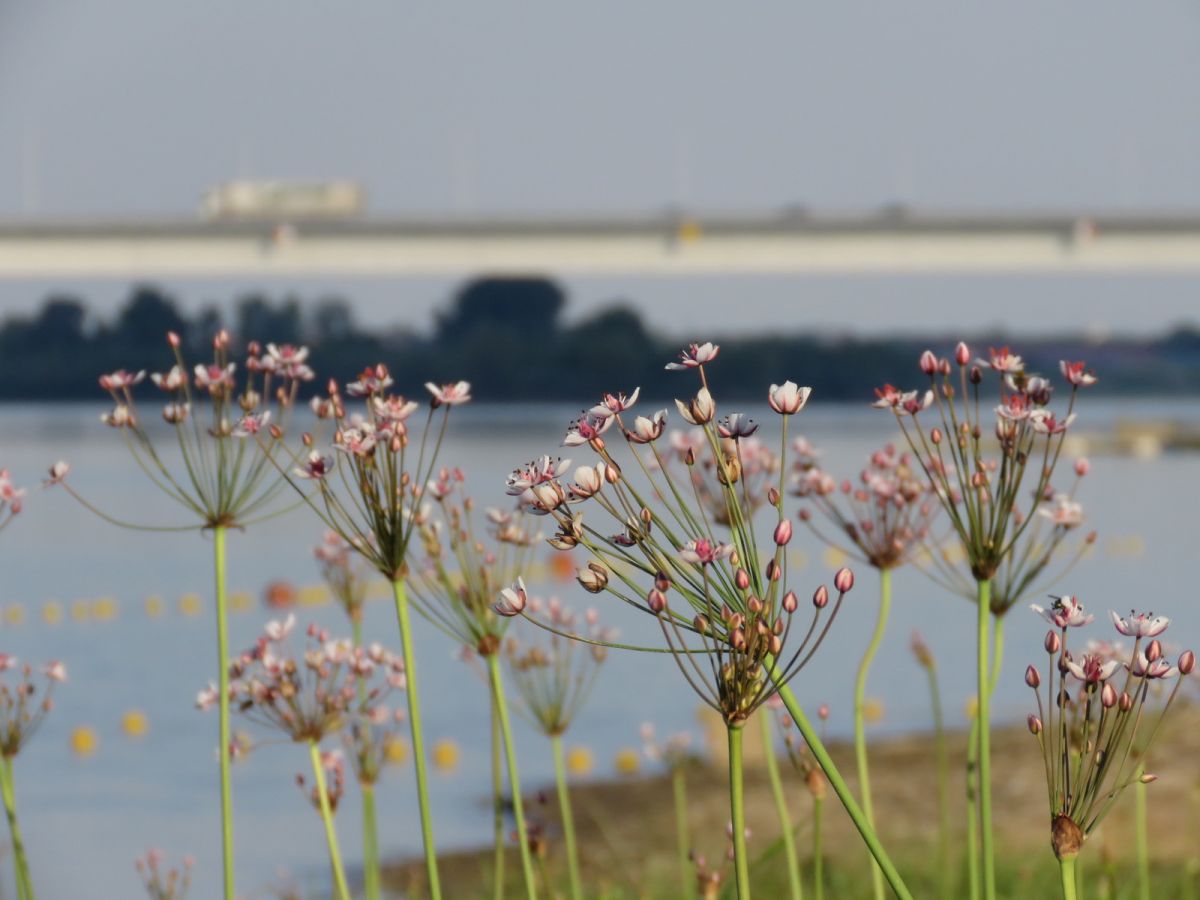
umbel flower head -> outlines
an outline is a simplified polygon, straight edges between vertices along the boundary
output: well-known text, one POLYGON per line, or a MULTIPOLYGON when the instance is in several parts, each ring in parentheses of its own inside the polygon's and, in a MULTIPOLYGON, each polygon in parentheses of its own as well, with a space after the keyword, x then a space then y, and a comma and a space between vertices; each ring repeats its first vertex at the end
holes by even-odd
POLYGON ((25 490, 17 487, 12 483, 8 468, 1 468, 0 473, 0 530, 3 530, 22 509, 25 490))
POLYGON ((304 434, 302 449, 292 451, 283 446, 281 431, 270 429, 270 441, 258 436, 267 456, 329 528, 336 533, 386 577, 394 581, 405 575, 408 546, 415 530, 430 513, 424 486, 432 478, 451 408, 470 402, 470 385, 464 381, 446 385, 426 384, 429 393, 428 414, 414 449, 409 419, 420 408, 417 402, 389 391, 394 381, 383 364, 365 370, 343 390, 333 379, 328 383, 329 397, 313 397, 310 406, 319 420, 333 423, 332 453, 320 451, 312 434, 304 434), (435 425, 433 416, 442 408, 440 422, 435 425), (357 410, 348 410, 348 402, 353 402, 357 410))
POLYGON ((898 453, 891 443, 873 452, 855 482, 848 479, 840 481, 819 467, 817 451, 802 437, 793 444, 796 457, 792 479, 792 491, 811 504, 800 508, 799 519, 827 544, 845 550, 854 558, 878 569, 891 569, 905 563, 928 538, 930 522, 941 506, 929 494, 923 473, 915 466, 910 453, 898 453), (834 528, 834 536, 827 535, 815 521, 818 515, 834 528))
POLYGON ((783 460, 788 419, 802 408, 809 392, 791 383, 771 386, 767 402, 783 421, 778 484, 765 491, 766 502, 777 511, 768 546, 760 550, 753 519, 755 500, 747 483, 745 445, 759 426, 736 412, 719 419, 705 368, 720 352, 713 344, 690 345, 668 368, 697 374, 700 388, 691 400, 676 400, 677 410, 693 431, 674 442, 689 447, 681 459, 690 476, 682 481, 674 475, 659 444, 668 413, 660 410, 649 419, 631 416, 627 402, 618 413, 603 405, 594 408, 586 442, 578 442, 569 431, 567 443, 589 447, 599 459, 578 468, 564 485, 571 462, 546 457, 510 475, 509 489, 532 514, 550 516, 560 528, 550 543, 561 550, 582 545, 594 558, 577 576, 582 588, 593 593, 608 592, 658 620, 669 651, 694 691, 736 728, 806 664, 826 634, 854 578, 848 569, 838 573, 835 602, 823 585, 813 595, 811 625, 799 628, 793 641, 792 620, 802 603, 789 585, 786 550, 793 529, 783 509, 783 460), (720 515, 712 514, 689 470, 701 464, 713 467, 720 515), (624 436, 630 460, 620 462, 610 442, 624 436))
POLYGON ((163 864, 165 854, 157 848, 150 848, 144 856, 135 860, 134 866, 143 883, 147 896, 152 900, 185 900, 190 889, 195 860, 191 855, 184 856, 181 867, 172 866, 164 871, 163 864))
MULTIPOLYGON (((920 357, 920 369, 930 381, 927 390, 902 391, 888 384, 876 390, 876 407, 892 411, 914 455, 947 513, 976 581, 991 581, 1006 558, 1026 556, 1013 550, 1039 516, 1039 506, 1055 502, 1050 486, 1067 431, 1075 419, 1074 407, 1079 390, 1096 382, 1083 363, 1064 363, 1062 369, 1071 391, 1065 414, 1061 418, 1050 409, 1053 389, 1048 379, 1026 372, 1023 359, 1005 347, 991 350, 988 359, 971 361, 970 349, 961 342, 955 350, 954 364, 927 351, 920 357), (996 383, 996 405, 981 396, 985 379, 996 383), (993 437, 998 448, 993 458, 984 439, 993 437), (1023 497, 1030 497, 1030 508, 1022 511, 1018 505, 1023 497), (936 425, 925 423, 930 409, 936 425)), ((1010 573, 1008 597, 1019 596, 1023 573, 1010 573)))
MULTIPOLYGON (((282 733, 295 742, 317 742, 341 729, 351 715, 369 715, 372 707, 383 702, 390 692, 405 687, 404 668, 399 658, 374 643, 370 648, 356 647, 349 640, 333 639, 327 631, 311 624, 306 631, 306 649, 296 656, 289 651, 289 638, 295 627, 295 616, 289 615, 286 620, 269 622, 255 644, 230 664, 230 700, 240 712, 252 721, 282 733)), ((206 711, 218 701, 217 689, 212 685, 198 693, 197 706, 206 711)))
POLYGON ((1075 655, 1068 647, 1069 633, 1094 621, 1075 596, 1057 597, 1049 608, 1034 604, 1033 609, 1053 626, 1042 643, 1047 654, 1044 679, 1047 698, 1042 698, 1043 675, 1033 664, 1026 669, 1025 681, 1037 697, 1038 713, 1028 717, 1028 728, 1037 739, 1044 758, 1053 847, 1059 859, 1072 858, 1113 807, 1124 789, 1138 781, 1151 782, 1157 776, 1139 773, 1140 757, 1149 749, 1184 679, 1195 667, 1195 656, 1190 650, 1180 654, 1175 665, 1168 662, 1157 636, 1167 629, 1169 619, 1151 614, 1110 615, 1119 634, 1135 638, 1129 651, 1114 643, 1090 644, 1075 655), (1162 693, 1154 688, 1170 683, 1171 689, 1157 714, 1146 709, 1162 693))
MULTIPOLYGON (((345 791, 345 758, 341 750, 334 749, 320 752, 320 763, 325 775, 326 788, 325 794, 331 813, 336 813, 340 801, 345 791)), ((311 788, 308 787, 306 777, 303 773, 297 773, 296 784, 318 814, 322 813, 321 794, 318 786, 314 784, 311 788)))
POLYGON ((313 548, 313 554, 318 563, 323 578, 335 600, 352 622, 361 622, 368 587, 360 557, 353 553, 351 546, 335 531, 327 530, 321 542, 313 548))
MULTIPOLYGON (((242 526, 268 514, 283 482, 248 440, 269 426, 280 433, 287 427, 300 384, 315 377, 306 363, 307 348, 268 344, 265 351, 255 342, 248 343, 244 379, 239 386, 237 363, 230 360, 230 335, 222 329, 213 339, 213 361, 190 367, 184 358, 179 335, 168 334, 168 343, 174 355, 174 365, 166 372, 149 375, 165 401, 160 413, 175 435, 179 461, 169 461, 155 445, 134 395, 134 389, 145 380, 146 373, 121 370, 99 377, 100 386, 112 396, 113 408, 101 417, 104 423, 121 433, 140 467, 158 488, 193 514, 204 528, 242 526)), ((52 469, 51 483, 62 483, 71 494, 110 521, 126 525, 90 506, 52 469)))
POLYGON ((565 733, 587 699, 607 652, 604 644, 615 638, 615 632, 599 625, 598 613, 588 609, 582 624, 587 627, 576 632, 579 623, 575 614, 554 597, 544 603, 538 597, 528 598, 523 608, 524 617, 543 627, 542 640, 535 639, 533 629, 528 629, 520 636, 509 635, 504 641, 502 658, 519 699, 518 711, 549 738, 565 733))
POLYGON ((53 694, 55 686, 68 680, 64 663, 56 661, 47 662, 40 669, 40 681, 44 682, 44 688, 38 687, 33 666, 21 664, 16 657, 8 654, 0 654, 0 755, 10 759, 16 756, 38 729, 53 707, 53 694), (16 684, 10 683, 15 676, 16 684))
POLYGON ((521 511, 485 510, 484 529, 478 528, 473 500, 464 493, 465 478, 459 469, 442 469, 427 487, 426 495, 431 498, 432 511, 418 524, 423 553, 412 569, 410 584, 418 610, 438 628, 459 643, 485 657, 497 652, 510 619, 492 609, 500 592, 517 579, 529 559, 531 548, 542 536, 528 528, 528 518, 521 511))

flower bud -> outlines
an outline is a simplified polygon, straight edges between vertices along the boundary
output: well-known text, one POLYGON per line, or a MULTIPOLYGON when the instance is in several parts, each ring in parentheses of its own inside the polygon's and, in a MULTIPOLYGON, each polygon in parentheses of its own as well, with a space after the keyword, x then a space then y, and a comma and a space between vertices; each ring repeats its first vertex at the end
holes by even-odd
POLYGON ((939 371, 944 376, 949 376, 951 369, 949 359, 943 358, 939 362, 939 371))
POLYGON ((670 580, 666 574, 662 572, 658 572, 655 578, 655 588, 662 592, 666 592, 670 586, 670 580))
POLYGON ((818 717, 823 721, 827 721, 830 715, 830 709, 828 704, 823 703, 818 706, 818 717))
POLYGON ((930 440, 935 445, 940 445, 943 439, 943 433, 940 428, 934 427, 930 433, 930 440))
POLYGON ((782 638, 778 635, 772 635, 768 641, 768 646, 769 652, 773 655, 778 656, 782 650, 782 638))
POLYGON ((1044 647, 1047 653, 1052 654, 1058 653, 1061 647, 1061 640, 1058 634, 1053 631, 1048 631, 1044 643, 1044 647))
POLYGON ((965 343, 960 341, 955 348, 955 361, 960 367, 965 366, 970 362, 970 351, 968 347, 965 343))
POLYGON ((608 573, 604 567, 596 563, 589 563, 587 568, 579 570, 577 574, 577 582, 587 591, 594 594, 602 592, 608 584, 608 573))
POLYGON ((1146 657, 1147 661, 1153 663, 1160 659, 1163 654, 1161 643, 1156 638, 1148 644, 1146 651, 1146 657))
POLYGON ((1156 774, 1148 773, 1144 773, 1139 779, 1141 783, 1145 784, 1149 784, 1157 780, 1158 776, 1156 774))
POLYGON ((835 574, 834 579, 834 584, 838 591, 843 594, 848 592, 853 588, 854 582, 854 575, 851 569, 842 566, 835 574))
POLYGON ((969 376, 970 384, 977 385, 982 382, 982 370, 977 366, 973 366, 970 371, 969 376))
POLYGON ((665 610, 667 601, 664 593, 655 588, 650 590, 647 596, 647 604, 652 611, 656 614, 660 614, 665 610))
POLYGON ((1025 674, 1025 682, 1030 688, 1037 689, 1040 685, 1040 676, 1037 670, 1032 665, 1028 665, 1025 674))
POLYGON ((1177 663, 1177 667, 1181 675, 1189 675, 1194 668, 1195 664, 1195 656, 1192 650, 1187 650, 1182 653, 1179 658, 1177 663))
POLYGON ((1030 714, 1027 718, 1027 723, 1029 730, 1033 735, 1037 735, 1041 733, 1043 727, 1040 719, 1036 715, 1030 714))
POLYGON ((919 365, 922 372, 927 375, 932 376, 936 374, 939 368, 937 359, 931 350, 926 349, 921 355, 919 361, 919 365))
POLYGON ((171 331, 167 331, 167 340, 170 347, 177 350, 181 345, 181 337, 177 332, 171 331))
POLYGON ((771 487, 768 491, 767 498, 768 496, 768 502, 771 506, 778 507, 781 499, 780 494, 777 488, 771 487))
POLYGON ((797 514, 798 519, 803 522, 809 522, 811 519, 811 510, 806 507, 800 509, 797 514))
POLYGON ((1121 712, 1127 713, 1131 711, 1133 703, 1132 697, 1126 692, 1122 692, 1119 698, 1119 708, 1121 712))
POLYGON ((739 568, 735 573, 734 583, 738 589, 744 591, 748 589, 750 585, 750 577, 744 568, 739 568))
POLYGON ((789 590, 782 599, 782 608, 788 613, 794 613, 798 607, 798 599, 794 591, 789 590))
POLYGON ((1101 700, 1104 708, 1109 709, 1116 705, 1119 698, 1115 689, 1111 684, 1106 683, 1103 688, 1101 694, 1101 700))
POLYGON ((772 559, 767 564, 765 572, 767 580, 771 582, 778 581, 782 575, 782 571, 780 566, 776 560, 772 559))
POLYGON ((730 644, 735 650, 742 651, 746 649, 747 643, 743 629, 739 627, 733 630, 730 637, 730 644))
POLYGON ((828 591, 825 585, 821 585, 815 591, 812 598, 814 607, 818 609, 823 609, 828 603, 828 591))
POLYGON ((791 540, 793 531, 791 521, 785 518, 780 520, 777 525, 774 532, 774 540, 777 546, 786 546, 791 540))
POLYGON ((710 624, 708 618, 702 614, 698 614, 693 621, 693 626, 696 631, 701 634, 705 634, 708 632, 710 624))
POLYGON ((1090 472, 1090 463, 1088 459, 1084 458, 1078 458, 1074 464, 1074 471, 1078 477, 1084 477, 1090 472))
POLYGON ((763 610, 764 606, 762 600, 756 596, 751 595, 747 601, 747 608, 750 613, 757 615, 763 610))

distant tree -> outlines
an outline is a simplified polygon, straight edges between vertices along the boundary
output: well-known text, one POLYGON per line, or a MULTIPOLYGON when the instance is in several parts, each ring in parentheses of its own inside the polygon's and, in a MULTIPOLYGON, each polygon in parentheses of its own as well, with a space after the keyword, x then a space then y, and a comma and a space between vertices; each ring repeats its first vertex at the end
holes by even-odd
POLYGON ((76 350, 84 345, 87 339, 84 330, 87 312, 82 302, 74 298, 58 297, 51 297, 43 305, 36 318, 30 323, 28 338, 42 349, 51 349, 76 350))
POLYGON ((302 323, 299 301, 289 298, 276 305, 264 297, 255 295, 239 300, 236 313, 236 330, 239 337, 244 341, 254 340, 296 344, 302 341, 302 323))
POLYGON ((557 332, 559 316, 566 302, 565 294, 559 285, 548 279, 537 277, 497 277, 493 276, 470 281, 454 296, 449 310, 437 315, 436 340, 440 343, 451 343, 467 339, 484 332, 520 333, 531 339, 543 339, 557 332))
POLYGON ((138 286, 119 312, 111 337, 122 350, 140 352, 150 348, 157 350, 163 342, 168 331, 185 334, 188 322, 179 311, 174 300, 153 286, 138 286))
POLYGON ((327 298, 318 302, 316 309, 312 317, 313 326, 311 340, 315 343, 330 341, 342 342, 351 338, 357 332, 352 309, 347 301, 341 298, 327 298))

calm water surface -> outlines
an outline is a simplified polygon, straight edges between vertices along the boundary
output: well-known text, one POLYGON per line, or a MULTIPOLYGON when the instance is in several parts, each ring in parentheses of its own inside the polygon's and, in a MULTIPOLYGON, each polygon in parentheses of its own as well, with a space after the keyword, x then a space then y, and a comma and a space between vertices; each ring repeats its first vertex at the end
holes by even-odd
MULTIPOLYGON (((194 711, 194 694, 213 674, 210 541, 199 535, 119 531, 79 507, 64 493, 31 491, 25 511, 1 537, 5 576, 0 605, 24 605, 25 623, 3 626, 0 649, 30 660, 64 659, 72 674, 47 725, 17 762, 19 799, 40 897, 138 897, 132 860, 148 846, 163 846, 174 860, 190 851, 199 859, 193 896, 214 898, 220 892, 215 715, 194 711), (120 612, 109 621, 45 623, 38 614, 44 601, 115 597, 120 612), (99 732, 99 752, 84 760, 71 755, 67 738, 81 724, 99 732), (122 736, 119 716, 132 707, 147 712, 152 730, 140 741, 122 736), (176 600, 190 591, 205 597, 201 616, 181 615, 176 600), (147 617, 143 600, 154 593, 167 599, 167 614, 147 617)), ((1182 644, 1200 644, 1200 618, 1188 568, 1195 555, 1194 512, 1200 492, 1200 455, 1167 455, 1152 461, 1097 457, 1081 495, 1092 526, 1102 533, 1095 553, 1058 588, 1081 595, 1096 611, 1147 607, 1178 619, 1169 636, 1182 644)), ((183 514, 150 488, 117 437, 98 422, 99 406, 31 407, 1 406, 0 460, 21 484, 34 485, 51 460, 70 459, 73 483, 101 507, 144 522, 180 523, 183 514)), ((419 673, 429 739, 452 738, 463 750, 457 773, 433 775, 434 822, 442 849, 490 841, 488 720, 485 693, 439 632, 418 624, 419 673)), ((885 706, 879 734, 925 729, 930 721, 923 681, 907 647, 911 630, 921 628, 939 659, 949 718, 959 724, 972 689, 973 609, 914 572, 902 571, 895 579, 894 613, 869 691, 885 706)), ((295 773, 308 770, 304 749, 272 744, 252 754, 234 773, 239 886, 254 897, 284 868, 319 892, 326 883, 320 822, 292 782, 295 773)), ((598 763, 595 777, 608 776, 617 749, 638 746, 638 724, 653 719, 662 733, 694 727, 697 702, 668 658, 624 653, 611 657, 567 744, 590 747, 598 763)), ((442 458, 465 469, 479 505, 503 504, 503 476, 518 463, 555 449, 572 410, 563 407, 476 407, 455 416, 442 458)), ((230 587, 255 593, 280 577, 305 585, 318 580, 310 549, 322 532, 313 515, 302 510, 230 538, 230 587)), ((853 671, 873 618, 875 580, 864 570, 827 643, 794 685, 805 704, 830 703, 834 733, 848 732, 853 671)), ((827 468, 852 476, 873 447, 896 436, 889 416, 866 409, 814 405, 802 415, 802 432, 824 449, 827 468)), ((1017 608, 1009 620, 1007 663, 995 706, 997 721, 1025 714, 1024 662, 1038 657, 1044 627, 1032 613, 1017 608)), ((396 857, 420 850, 410 765, 391 771, 378 791, 385 853, 396 857)), ((1122 417, 1200 419, 1200 403, 1084 404, 1079 427, 1103 429, 1122 417)), ((654 623, 614 602, 562 584, 537 586, 582 606, 591 603, 630 640, 655 641, 654 623)), ((550 748, 540 736, 518 725, 524 784, 531 789, 552 779, 550 748)), ((802 529, 794 542, 811 560, 795 579, 801 595, 830 575, 823 549, 802 529)), ((352 788, 337 819, 344 850, 352 864, 357 858, 359 813, 352 788)), ((365 634, 397 647, 394 612, 379 601, 369 607, 365 634)), ((269 614, 259 608, 231 617, 233 646, 250 643, 269 614)), ((329 606, 301 610, 301 617, 345 631, 339 610, 329 606)))

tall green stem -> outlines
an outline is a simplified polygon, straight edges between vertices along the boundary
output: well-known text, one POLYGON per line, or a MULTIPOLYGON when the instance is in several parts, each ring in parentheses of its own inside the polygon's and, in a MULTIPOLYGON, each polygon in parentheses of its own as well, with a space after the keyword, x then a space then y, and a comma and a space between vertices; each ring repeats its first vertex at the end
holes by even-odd
POLYGON ((813 811, 813 836, 812 841, 814 889, 815 900, 824 900, 823 853, 822 843, 823 835, 823 809, 824 797, 814 796, 813 811))
POLYGON ((729 775, 732 833, 737 893, 738 900, 750 900, 749 862, 746 845, 743 772, 743 730, 741 726, 727 725, 729 760, 729 775))
POLYGON ((15 788, 11 757, 3 756, 0 759, 0 787, 11 836, 14 864, 14 871, 18 900, 33 900, 34 894, 22 836, 18 821, 16 809, 15 788))
POLYGON ((992 812, 990 740, 990 722, 989 641, 990 606, 991 584, 989 580, 978 581, 977 610, 977 672, 979 743, 978 781, 982 885, 984 900, 995 900, 995 881, 992 812))
MULTIPOLYGON (((366 900, 379 900, 381 893, 380 860, 378 844, 377 818, 373 783, 360 783, 362 799, 362 818, 364 891, 366 900)), ((351 616, 353 640, 356 647, 363 647, 361 613, 351 616)), ((358 686, 358 698, 361 705, 366 701, 366 682, 360 679, 358 686)))
MULTIPOLYGON (((852 794, 816 732, 801 708, 789 686, 779 685, 779 694, 817 762, 864 841, 881 868, 885 879, 897 896, 903 900, 912 900, 911 894, 852 794)), ((779 673, 774 660, 768 660, 769 671, 773 679, 778 679, 779 673)))
POLYGON ((691 868, 690 854, 691 848, 688 821, 688 809, 686 795, 686 777, 684 764, 681 760, 672 767, 672 785, 676 831, 676 840, 681 892, 680 897, 689 900, 695 895, 695 883, 691 868))
POLYGON ((334 883, 340 900, 352 900, 345 877, 331 811, 324 772, 319 747, 316 741, 309 741, 310 757, 317 789, 321 815, 324 825, 334 883))
POLYGON ((560 813, 564 834, 572 900, 582 900, 583 892, 580 874, 572 808, 569 795, 564 754, 561 736, 556 734, 551 739, 555 765, 556 784, 560 807, 560 813))
POLYGON ((231 786, 231 732, 230 728, 228 626, 226 590, 226 527, 219 525, 213 528, 214 566, 216 603, 219 698, 219 749, 224 899, 231 900, 235 899, 232 791, 231 786))
POLYGON ((403 658, 406 675, 406 693, 417 785, 419 813, 422 830, 424 853, 431 900, 441 900, 440 882, 427 787, 426 760, 417 683, 406 589, 403 580, 397 579, 392 582, 393 592, 401 637, 403 658))
MULTIPOLYGON (((968 880, 971 900, 979 900, 981 889, 979 843, 978 789, 979 718, 977 713, 972 720, 968 739, 967 762, 967 848, 968 880)), ((1003 654, 1004 618, 995 618, 993 631, 991 676, 988 689, 989 697, 995 692, 998 683, 1003 654)))
POLYGON ((1140 779, 1145 772, 1145 766, 1142 762, 1137 768, 1135 778, 1135 837, 1138 880, 1138 900, 1150 900, 1151 895, 1150 880, 1151 882, 1148 840, 1147 787, 1140 779))
POLYGON ((1060 869, 1061 883, 1063 894, 1063 900, 1077 900, 1076 879, 1076 860, 1074 856, 1069 858, 1060 860, 1060 869))
POLYGON ((940 874, 940 887, 942 900, 951 900, 950 832, 951 826, 948 751, 945 732, 942 706, 936 668, 931 664, 927 669, 930 690, 932 711, 934 723, 939 812, 938 863, 940 874))
POLYGON ((802 900, 803 890, 792 822, 787 806, 782 779, 780 773, 771 728, 771 715, 763 714, 758 717, 762 724, 762 737, 765 761, 781 829, 789 880, 790 889, 793 900, 802 900))
MULTIPOLYGON (((854 709, 855 754, 862 806, 868 822, 873 829, 875 824, 870 786, 864 714, 866 688, 869 671, 885 632, 890 609, 891 591, 891 574, 889 569, 879 569, 880 598, 879 608, 873 633, 859 665, 855 684, 854 709)), ((884 887, 882 873, 877 864, 872 864, 873 891, 876 900, 884 900, 884 887)))
POLYGON ((497 704, 494 695, 489 690, 491 714, 492 786, 493 796, 494 854, 494 865, 493 900, 504 900, 505 888, 505 836, 502 755, 502 741, 497 704))
POLYGON ((509 787, 511 793, 527 896, 531 900, 537 897, 536 881, 524 814, 515 749, 513 744, 507 708, 500 673, 498 654, 493 653, 488 656, 489 672, 493 697, 496 704, 508 769, 509 787))

